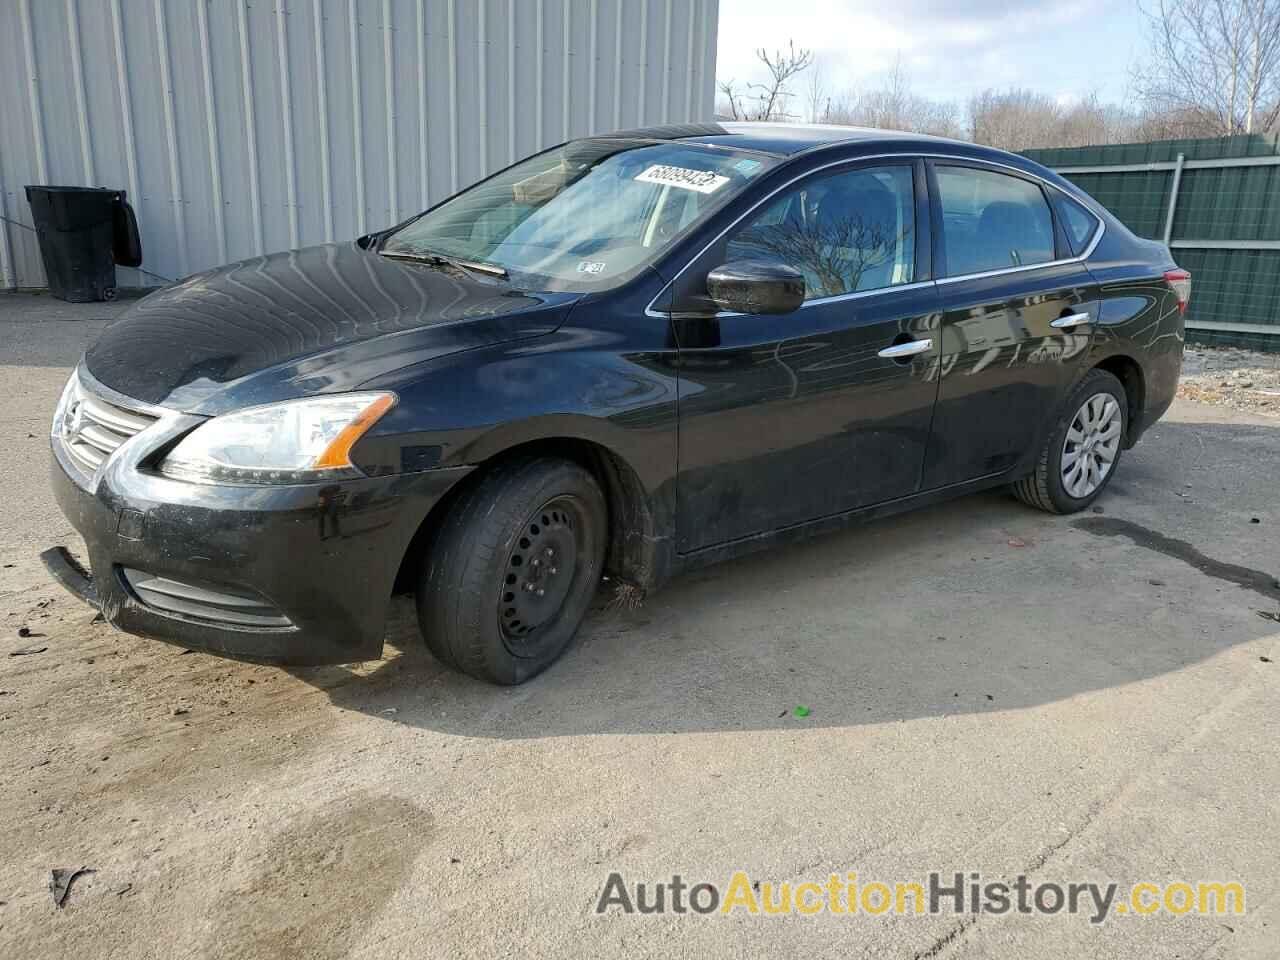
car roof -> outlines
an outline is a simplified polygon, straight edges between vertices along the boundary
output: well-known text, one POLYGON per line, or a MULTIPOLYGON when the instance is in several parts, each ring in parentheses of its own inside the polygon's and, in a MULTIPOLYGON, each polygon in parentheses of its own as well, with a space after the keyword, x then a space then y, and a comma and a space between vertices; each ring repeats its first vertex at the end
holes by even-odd
POLYGON ((787 159, 812 151, 845 147, 851 156, 887 149, 891 153, 924 154, 991 162, 1022 171, 1054 184, 1098 212, 1098 205, 1076 186, 1049 169, 1022 155, 966 141, 909 132, 841 125, 727 121, 722 122, 662 125, 598 135, 594 139, 676 140, 716 147, 748 150, 787 159))
POLYGON ((604 135, 608 137, 663 140, 682 140, 709 145, 745 149, 782 156, 789 156, 815 148, 839 144, 916 141, 934 146, 943 145, 972 148, 973 144, 920 134, 872 128, 823 124, 804 124, 769 122, 735 122, 673 124, 621 131, 604 135))

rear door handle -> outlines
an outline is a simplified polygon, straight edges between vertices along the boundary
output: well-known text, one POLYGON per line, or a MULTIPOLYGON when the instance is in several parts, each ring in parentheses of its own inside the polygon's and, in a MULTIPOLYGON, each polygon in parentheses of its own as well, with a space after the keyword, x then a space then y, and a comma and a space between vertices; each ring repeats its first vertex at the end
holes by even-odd
POLYGON ((889 359, 899 359, 916 355, 930 351, 932 347, 932 339, 922 339, 892 345, 877 352, 879 357, 889 359))
POLYGON ((1078 313, 1065 316, 1051 322, 1051 326, 1062 329, 1073 327, 1091 322, 1090 314, 1086 313, 1078 313))

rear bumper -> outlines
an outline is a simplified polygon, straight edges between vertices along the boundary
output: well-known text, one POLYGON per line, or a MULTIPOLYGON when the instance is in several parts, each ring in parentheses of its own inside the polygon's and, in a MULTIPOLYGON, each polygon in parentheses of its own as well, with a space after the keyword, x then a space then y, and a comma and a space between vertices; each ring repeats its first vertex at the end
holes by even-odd
POLYGON ((430 509, 471 468, 461 468, 323 484, 269 487, 199 485, 173 480, 139 470, 125 458, 109 461, 86 487, 68 467, 56 442, 51 482, 60 508, 86 542, 88 570, 79 567, 60 550, 41 555, 55 578, 76 595, 98 607, 107 620, 126 632, 235 658, 297 665, 350 662, 380 657, 387 608, 396 574, 410 541, 430 509))
POLYGON ((1175 398, 1181 372, 1184 340, 1179 317, 1177 340, 1161 345, 1160 349, 1151 352, 1144 367, 1145 387, 1144 405, 1140 415, 1130 427, 1129 446, 1135 445, 1145 432, 1161 419, 1171 406, 1175 398))

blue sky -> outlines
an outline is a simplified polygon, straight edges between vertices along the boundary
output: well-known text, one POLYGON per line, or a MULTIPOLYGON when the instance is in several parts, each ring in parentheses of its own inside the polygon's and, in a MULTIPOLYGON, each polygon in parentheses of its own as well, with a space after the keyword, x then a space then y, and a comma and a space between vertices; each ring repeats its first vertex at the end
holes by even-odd
MULTIPOLYGON (((815 51, 829 90, 869 89, 881 80, 899 53, 915 93, 962 102, 983 88, 1029 87, 1066 102, 1095 92, 1105 100, 1124 103, 1129 97, 1129 67, 1146 50, 1144 24, 1135 0, 1026 0, 1020 3, 995 0, 959 0, 949 3, 926 0, 881 0, 875 3, 853 0, 720 0, 717 79, 745 81, 761 79, 754 51, 757 46, 776 47, 790 39, 815 51)), ((793 110, 802 110, 804 80, 794 87, 793 110)))

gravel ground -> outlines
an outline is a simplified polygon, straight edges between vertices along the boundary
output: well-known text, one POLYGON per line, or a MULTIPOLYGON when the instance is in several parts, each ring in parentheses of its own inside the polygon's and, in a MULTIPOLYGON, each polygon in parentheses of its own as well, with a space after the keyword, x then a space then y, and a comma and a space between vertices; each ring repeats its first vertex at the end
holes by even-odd
POLYGON ((635 610, 595 609, 563 662, 520 689, 488 688, 442 668, 424 651, 407 604, 398 604, 384 659, 356 666, 289 670, 226 661, 117 633, 48 581, 35 554, 72 536, 48 495, 46 421, 72 362, 101 327, 104 307, 72 308, 36 297, 0 297, 0 441, 9 457, 0 479, 0 935, 0 958, 57 958, 634 957, 979 958, 1276 958, 1280 931, 1280 597, 1280 423, 1261 414, 1182 399, 1124 460, 1097 513, 1058 518, 1027 509, 999 491, 978 495, 678 579, 635 610), (594 915, 593 910, 611 870, 633 882, 725 880, 738 867, 765 881, 825 879, 831 872, 897 882, 958 871, 1044 882, 1237 880, 1247 887, 1247 913, 1225 917, 1114 917, 1098 927, 1074 916, 735 917, 594 915), (62 909, 47 889, 51 870, 84 868, 62 909))
POLYGON ((1185 353, 1182 376, 1178 397, 1224 406, 1265 416, 1280 417, 1280 355, 1237 349, 1188 346, 1185 353))

